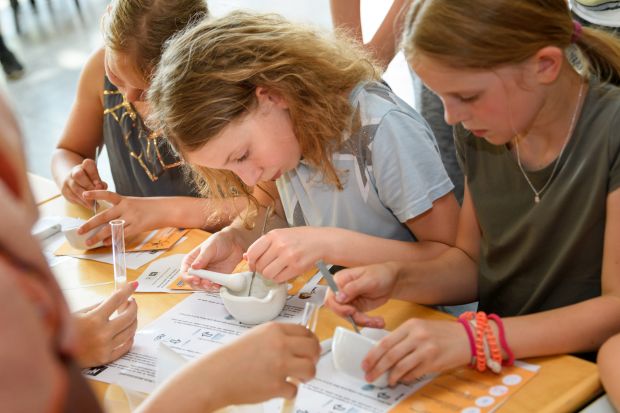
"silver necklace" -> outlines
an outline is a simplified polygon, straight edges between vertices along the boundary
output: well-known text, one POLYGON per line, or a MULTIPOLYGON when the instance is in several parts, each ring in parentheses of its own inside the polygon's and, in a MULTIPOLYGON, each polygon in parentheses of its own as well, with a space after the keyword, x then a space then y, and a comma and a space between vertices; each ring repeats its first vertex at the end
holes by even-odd
POLYGON ((526 181, 534 194, 534 201, 537 205, 540 201, 540 197, 550 184, 555 174, 566 146, 573 133, 577 117, 577 114, 581 105, 581 100, 585 82, 582 82, 580 86, 577 102, 571 120, 570 127, 562 147, 557 158, 556 158, 554 166, 549 177, 541 189, 537 190, 529 178, 521 163, 519 150, 518 139, 515 139, 515 146, 517 158, 517 162, 520 170, 526 181))

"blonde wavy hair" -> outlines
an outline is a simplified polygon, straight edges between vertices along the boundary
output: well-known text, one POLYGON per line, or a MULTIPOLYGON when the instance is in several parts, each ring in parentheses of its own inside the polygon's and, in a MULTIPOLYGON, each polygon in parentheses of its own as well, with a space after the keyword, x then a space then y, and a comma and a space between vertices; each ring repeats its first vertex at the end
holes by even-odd
POLYGON ((418 54, 428 55, 451 66, 486 70, 508 64, 515 64, 525 61, 545 46, 555 46, 567 51, 572 44, 578 48, 582 75, 592 76, 603 82, 620 84, 620 40, 604 30, 583 27, 580 34, 576 29, 566 0, 469 0, 465 1, 445 0, 414 0, 406 19, 402 45, 408 60, 414 62, 418 54))
MULTIPOLYGON (((175 37, 169 42, 149 88, 150 122, 163 132, 180 154, 197 150, 222 131, 227 125, 252 111, 257 105, 255 90, 260 86, 279 94, 287 101, 295 135, 300 143, 303 159, 321 171, 324 181, 342 189, 341 181, 331 161, 332 154, 342 143, 343 132, 351 128, 352 108, 348 99, 351 90, 360 82, 379 79, 381 72, 372 59, 348 38, 289 22, 280 16, 234 12, 219 19, 204 20, 175 37)), ((252 199, 249 188, 232 172, 193 166, 202 181, 203 192, 217 187, 212 196, 221 196, 243 194, 252 199)))
POLYGON ((113 0, 102 20, 102 29, 105 46, 115 51, 129 54, 136 60, 136 66, 144 75, 146 80, 149 80, 150 76, 160 59, 165 42, 173 35, 193 22, 208 16, 208 10, 205 0, 113 0))

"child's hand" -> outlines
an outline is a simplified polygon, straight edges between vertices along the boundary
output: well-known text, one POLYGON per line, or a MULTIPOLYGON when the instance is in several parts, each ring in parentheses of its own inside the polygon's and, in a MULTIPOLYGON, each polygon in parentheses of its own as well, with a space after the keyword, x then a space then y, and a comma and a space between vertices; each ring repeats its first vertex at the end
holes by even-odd
POLYGON ((198 277, 189 275, 188 269, 208 269, 214 271, 225 273, 231 273, 242 258, 243 254, 242 247, 237 243, 232 231, 224 229, 212 235, 185 256, 181 265, 181 272, 183 280, 188 283, 193 287, 212 291, 219 289, 219 285, 198 277))
POLYGON ((389 377, 389 385, 394 386, 399 382, 410 383, 428 373, 442 372, 460 366, 469 364, 471 356, 468 338, 462 325, 455 321, 411 319, 404 323, 382 340, 370 351, 362 363, 362 367, 366 373, 366 380, 371 383, 385 372, 391 370, 389 377))
POLYGON ((90 219, 78 229, 78 234, 83 234, 98 226, 105 225, 102 229, 86 241, 88 245, 93 245, 102 240, 105 245, 111 245, 111 228, 106 224, 113 220, 120 219, 125 220, 124 229, 125 238, 139 233, 157 228, 162 221, 162 217, 168 212, 160 207, 156 198, 123 196, 111 191, 96 190, 84 192, 84 199, 88 201, 105 201, 112 205, 110 208, 103 210, 90 219))
POLYGON ((339 292, 336 297, 331 290, 326 294, 325 305, 341 317, 352 316, 358 325, 376 328, 383 328, 385 324, 381 317, 371 317, 364 313, 385 304, 392 296, 398 278, 397 267, 390 263, 386 263, 346 269, 339 271, 334 278, 339 288, 339 292))
POLYGON ((279 282, 285 282, 303 273, 314 266, 316 262, 324 257, 325 238, 326 232, 324 228, 308 227, 295 227, 293 228, 281 228, 272 230, 254 242, 248 249, 245 257, 251 270, 256 270, 266 278, 279 282))
POLYGON ((255 403, 277 397, 293 398, 298 388, 290 379, 306 382, 315 377, 317 364, 320 354, 320 345, 315 335, 303 326, 297 325, 271 322, 253 328, 236 340, 203 359, 206 367, 212 374, 217 375, 212 382, 207 380, 206 385, 215 387, 219 384, 222 388, 217 390, 218 405, 242 404, 255 403), (225 380, 221 379, 224 374, 225 380))
POLYGON ((83 197, 84 191, 97 190, 105 190, 109 186, 100 178, 95 161, 87 158, 83 160, 81 164, 74 166, 69 174, 63 182, 61 189, 62 195, 70 202, 78 204, 88 208, 92 208, 92 203, 83 197))
POLYGON ((138 283, 134 282, 128 284, 113 294, 103 302, 81 310, 74 314, 77 333, 78 343, 75 356, 79 364, 83 367, 92 367, 108 363, 117 359, 126 353, 131 348, 137 326, 137 303, 130 297, 137 287, 138 283), (118 314, 114 319, 109 319, 116 310, 118 314))

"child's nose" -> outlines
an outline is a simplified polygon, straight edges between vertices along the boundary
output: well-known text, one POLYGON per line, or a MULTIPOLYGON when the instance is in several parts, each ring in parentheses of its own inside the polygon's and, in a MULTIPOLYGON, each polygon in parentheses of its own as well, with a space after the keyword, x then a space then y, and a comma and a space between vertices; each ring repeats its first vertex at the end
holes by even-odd
POLYGON ((245 166, 240 168, 236 173, 239 177, 245 184, 249 186, 253 186, 257 184, 261 175, 261 169, 253 166, 245 166))
POLYGON ((463 113, 461 109, 457 105, 453 105, 444 103, 444 118, 446 123, 450 125, 455 125, 463 121, 464 119, 463 113))

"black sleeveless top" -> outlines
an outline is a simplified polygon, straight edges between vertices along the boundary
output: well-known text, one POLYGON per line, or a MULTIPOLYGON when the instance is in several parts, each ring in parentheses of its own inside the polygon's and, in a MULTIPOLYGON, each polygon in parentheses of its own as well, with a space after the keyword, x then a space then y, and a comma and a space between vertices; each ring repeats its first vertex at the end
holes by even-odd
POLYGON ((188 182, 183 173, 183 163, 175 153, 168 141, 146 127, 140 115, 105 75, 103 98, 104 111, 103 130, 103 137, 111 162, 111 170, 117 193, 127 196, 138 196, 142 197, 159 196, 186 196, 199 197, 198 192, 192 183, 188 182))

